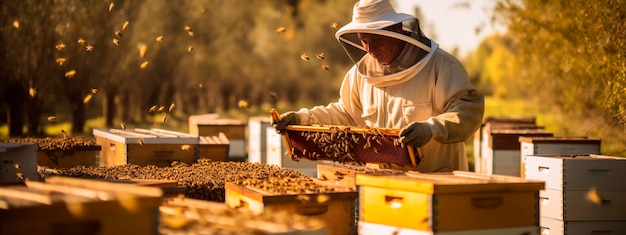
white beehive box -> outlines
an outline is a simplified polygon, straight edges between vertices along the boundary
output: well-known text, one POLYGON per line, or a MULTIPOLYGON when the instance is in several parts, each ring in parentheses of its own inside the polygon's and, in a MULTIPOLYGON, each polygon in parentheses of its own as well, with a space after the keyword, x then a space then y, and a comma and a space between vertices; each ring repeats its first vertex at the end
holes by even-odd
POLYGON ((561 235, 565 234, 570 235, 611 235, 626 234, 626 221, 564 221, 543 217, 539 219, 541 224, 540 229, 541 235, 561 235))
POLYGON ((484 171, 479 173, 491 175, 492 174, 514 176, 518 177, 521 176, 520 168, 521 160, 521 149, 519 141, 519 137, 524 136, 545 136, 543 137, 553 136, 553 133, 547 131, 542 129, 499 129, 491 130, 488 123, 486 128, 484 129, 486 137, 484 141, 485 146, 482 150, 482 164, 481 169, 484 171))
POLYGON ((626 158, 595 155, 586 156, 526 156, 525 178, 546 181, 546 189, 540 192, 541 217, 545 217, 563 221, 626 221, 626 184, 622 184, 626 176, 626 158))
POLYGON ((176 132, 158 129, 144 129, 136 128, 131 130, 127 129, 94 129, 93 134, 96 139, 96 143, 102 147, 99 162, 99 166, 111 166, 129 164, 134 164, 142 166, 152 165, 159 166, 170 166, 173 161, 185 162, 189 164, 195 162, 198 158, 197 148, 199 143, 199 137, 183 133, 176 132))
POLYGON ((267 136, 266 132, 271 125, 271 117, 260 116, 258 117, 253 117, 249 118, 248 125, 248 161, 254 163, 267 163, 267 153, 266 148, 267 144, 267 136))
POLYGON ((487 133, 485 130, 487 123, 490 123, 489 128, 492 129, 496 128, 503 129, 537 129, 536 121, 536 117, 486 117, 477 131, 475 132, 473 140, 474 171, 480 173, 484 173, 484 168, 482 165, 483 148, 485 148, 489 145, 484 144, 486 138, 485 133, 487 133))
POLYGON ((279 134, 275 131, 273 127, 267 127, 266 131, 267 145, 267 164, 281 166, 279 167, 297 170, 303 172, 306 176, 313 177, 317 177, 317 161, 314 161, 306 159, 298 159, 298 161, 292 160, 286 153, 287 151, 283 136, 279 134))
POLYGON ((415 230, 379 224, 364 222, 359 222, 358 228, 359 232, 358 235, 510 235, 539 235, 539 227, 534 226, 509 228, 488 229, 472 230, 450 231, 441 232, 425 231, 415 230))
POLYGON ((579 155, 600 154, 601 146, 601 140, 596 138, 580 137, 531 137, 523 136, 519 138, 521 149, 521 176, 524 177, 525 171, 525 157, 532 155, 538 156, 545 155, 579 155))
POLYGON ((35 143, 16 143, 0 142, 0 184, 11 184, 23 182, 26 179, 38 180, 39 176, 37 172, 37 157, 38 145, 35 143))

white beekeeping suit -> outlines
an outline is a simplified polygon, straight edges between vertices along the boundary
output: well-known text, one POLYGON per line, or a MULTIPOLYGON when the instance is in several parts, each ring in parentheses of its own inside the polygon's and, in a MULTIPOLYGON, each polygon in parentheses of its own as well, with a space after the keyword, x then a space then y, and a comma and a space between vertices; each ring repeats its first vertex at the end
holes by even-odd
POLYGON ((417 127, 420 132, 418 144, 424 157, 416 169, 421 172, 433 172, 459 170, 467 170, 468 166, 464 143, 478 129, 484 114, 484 97, 478 93, 472 85, 465 69, 457 59, 438 47, 437 43, 425 37, 422 33, 417 19, 413 16, 396 12, 388 0, 362 0, 354 5, 352 21, 337 31, 336 37, 355 64, 346 74, 343 80, 338 101, 327 105, 299 110, 296 114, 299 125, 326 124, 384 128, 405 128, 409 126, 417 127), (381 64, 365 49, 359 38, 358 33, 372 34, 399 39, 406 42, 399 55, 388 64, 381 64), (396 33, 383 28, 402 23, 402 32, 396 33))

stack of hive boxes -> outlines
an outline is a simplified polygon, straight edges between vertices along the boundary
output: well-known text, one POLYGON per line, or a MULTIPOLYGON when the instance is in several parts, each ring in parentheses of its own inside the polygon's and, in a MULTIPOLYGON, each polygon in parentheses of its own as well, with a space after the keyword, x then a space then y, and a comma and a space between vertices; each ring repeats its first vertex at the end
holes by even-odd
POLYGON ((595 155, 587 156, 526 156, 525 179, 542 180, 546 182, 546 189, 540 192, 540 223, 543 234, 626 234, 626 186, 623 182, 626 177, 626 158, 595 155))
POLYGON ((521 177, 524 178, 525 170, 525 160, 526 156, 572 155, 581 155, 600 154, 601 146, 601 141, 600 139, 585 137, 531 137, 523 136, 519 138, 521 148, 521 162, 520 167, 521 177))
POLYGON ((520 166, 521 159, 519 137, 526 136, 540 136, 545 137, 554 136, 551 132, 544 130, 543 127, 537 126, 534 122, 534 118, 487 118, 481 130, 480 145, 480 157, 475 160, 475 171, 482 174, 492 175, 493 174, 513 176, 521 177, 520 166))
POLYGON ((224 135, 228 140, 229 147, 227 160, 232 161, 247 161, 247 151, 245 142, 246 138, 246 123, 237 119, 219 118, 218 114, 205 114, 201 115, 193 115, 189 117, 189 132, 191 135, 202 136, 217 136, 224 135))
POLYGON ((359 234, 366 235, 419 234, 499 234, 539 234, 539 211, 538 200, 539 191, 545 187, 543 182, 523 179, 518 177, 481 175, 476 173, 456 171, 452 173, 437 173, 427 174, 408 171, 406 175, 395 175, 381 176, 358 174, 356 178, 356 182, 359 188, 359 206, 360 210, 359 234))

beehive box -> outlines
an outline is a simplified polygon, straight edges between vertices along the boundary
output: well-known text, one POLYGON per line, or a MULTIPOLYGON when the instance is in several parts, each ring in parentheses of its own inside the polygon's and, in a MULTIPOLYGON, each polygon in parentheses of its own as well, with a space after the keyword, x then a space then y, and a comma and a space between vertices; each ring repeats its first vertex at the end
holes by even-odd
POLYGON ((525 180, 518 177, 502 176, 495 175, 491 176, 468 172, 456 171, 452 173, 435 173, 425 174, 414 172, 409 172, 405 175, 376 176, 361 174, 357 174, 357 184, 359 188, 360 214, 360 221, 369 223, 429 232, 443 232, 528 227, 539 227, 538 216, 539 212, 538 199, 539 190, 544 189, 544 183, 540 181, 525 180))
POLYGON ((198 157, 202 159, 210 159, 213 161, 225 161, 228 159, 228 155, 230 146, 230 142, 226 136, 222 132, 217 136, 199 136, 198 157))
POLYGON ((151 187, 120 184, 100 181, 60 177, 50 177, 45 182, 27 181, 25 186, 9 186, 0 188, 0 230, 0 234, 111 234, 157 234, 157 222, 158 207, 162 201, 160 189, 151 187))
POLYGON ((101 150, 101 146, 97 145, 98 146, 77 146, 73 147, 71 151, 57 150, 41 150, 37 152, 38 165, 59 168, 69 168, 77 166, 98 166, 99 154, 101 150))
POLYGON ((581 156, 526 156, 526 171, 525 175, 527 179, 541 180, 546 182, 546 190, 540 191, 541 216, 564 221, 626 221, 626 185, 622 183, 626 176, 626 158, 595 155, 581 156))
POLYGON ((482 167, 482 158, 483 154, 482 152, 484 147, 487 147, 487 144, 483 144, 486 138, 485 134, 489 132, 485 131, 487 123, 490 123, 489 128, 494 129, 494 128, 505 129, 536 129, 540 128, 536 123, 536 118, 532 116, 524 117, 514 117, 510 116, 498 117, 491 116, 485 118, 481 124, 478 130, 474 133, 473 142, 474 171, 480 173, 484 173, 484 169, 482 167))
POLYGON ((266 131, 275 131, 267 128, 271 126, 271 118, 268 116, 249 117, 248 126, 248 161, 255 163, 267 163, 267 136, 266 131))
POLYGON ((541 216, 540 222, 541 226, 540 229, 541 235, 561 235, 565 234, 570 235, 609 235, 626 234, 626 221, 565 221, 542 217, 541 216))
POLYGON ((485 143, 487 144, 483 150, 482 164, 481 169, 484 169, 481 173, 490 175, 493 174, 513 176, 518 177, 522 175, 520 171, 521 167, 521 149, 519 139, 519 137, 525 136, 538 137, 550 137, 554 134, 542 129, 498 129, 492 130, 487 127, 485 135, 486 135, 485 143))
POLYGON ((523 136, 519 138, 521 149, 521 177, 524 178, 525 170, 525 157, 532 155, 538 156, 545 155, 581 155, 600 154, 601 146, 601 140, 596 138, 582 137, 531 137, 523 136))
POLYGON ((540 228, 535 226, 525 227, 508 228, 488 229, 474 230, 452 231, 441 232, 425 231, 415 230, 384 225, 365 222, 359 222, 359 235, 541 235, 548 235, 540 232, 540 228))
POLYGON ((230 144, 228 160, 239 161, 247 160, 247 153, 245 141, 246 137, 246 123, 237 119, 231 119, 219 118, 214 115, 202 115, 198 117, 200 118, 190 117, 190 134, 198 136, 217 136, 222 132, 228 139, 230 144))
POLYGON ((0 142, 0 184, 12 184, 21 183, 26 179, 38 180, 39 176, 37 172, 37 154, 38 146, 34 143, 14 143, 0 142))
POLYGON ((365 166, 348 165, 328 164, 318 164, 317 167, 318 174, 318 178, 330 184, 338 186, 347 188, 353 190, 357 190, 356 179, 356 175, 359 174, 384 175, 391 175, 404 174, 405 172, 401 170, 391 169, 377 169, 369 168, 365 166))
POLYGON ((220 234, 243 235, 256 234, 279 235, 327 235, 328 232, 325 225, 322 221, 284 212, 279 212, 269 211, 258 214, 244 208, 230 208, 226 204, 201 200, 177 197, 166 199, 160 208, 160 216, 161 220, 159 234, 220 234))
POLYGON ((108 166, 123 165, 128 163, 142 166, 153 165, 161 167, 169 166, 174 161, 188 163, 193 163, 198 159, 198 155, 195 150, 199 143, 199 137, 187 134, 158 129, 144 129, 136 128, 131 130, 117 129, 94 129, 93 134, 96 139, 96 143, 102 147, 100 155, 100 166, 108 166))
POLYGON ((316 161, 305 159, 293 159, 287 152, 287 146, 283 136, 277 133, 276 132, 273 127, 267 127, 266 134, 266 142, 267 140, 266 153, 267 158, 266 160, 266 164, 279 166, 280 167, 290 169, 297 170, 310 177, 317 177, 317 168, 318 162, 316 161))
POLYGON ((357 196, 356 192, 347 190, 321 193, 309 193, 305 194, 283 193, 277 194, 254 188, 247 186, 243 186, 228 182, 225 183, 226 197, 225 203, 231 207, 240 207, 247 208, 256 213, 261 213, 264 211, 281 211, 323 221, 326 225, 330 235, 345 235, 354 233, 354 206, 357 196))

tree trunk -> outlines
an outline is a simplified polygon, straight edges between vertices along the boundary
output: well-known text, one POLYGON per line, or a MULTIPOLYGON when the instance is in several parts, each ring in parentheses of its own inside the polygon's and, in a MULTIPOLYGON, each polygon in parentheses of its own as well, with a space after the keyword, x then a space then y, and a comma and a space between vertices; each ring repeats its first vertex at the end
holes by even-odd
POLYGON ((42 129, 40 129, 40 124, 41 110, 40 99, 37 97, 32 98, 32 96, 28 101, 27 103, 29 107, 26 111, 27 117, 27 127, 28 135, 31 136, 40 136, 44 133, 42 129))
POLYGON ((85 107, 82 99, 78 99, 80 100, 73 100, 72 103, 73 103, 72 107, 72 121, 71 130, 72 134, 82 134, 84 130, 85 122, 85 107))
POLYGON ((105 119, 105 126, 111 129, 114 125, 114 120, 116 113, 115 104, 115 100, 116 92, 112 91, 106 91, 103 106, 103 112, 105 119))
POLYGON ((24 95, 22 94, 27 94, 18 83, 13 83, 11 84, 7 84, 6 88, 6 92, 4 98, 8 103, 8 108, 7 112, 9 131, 9 137, 18 137, 23 135, 24 117, 24 95))

